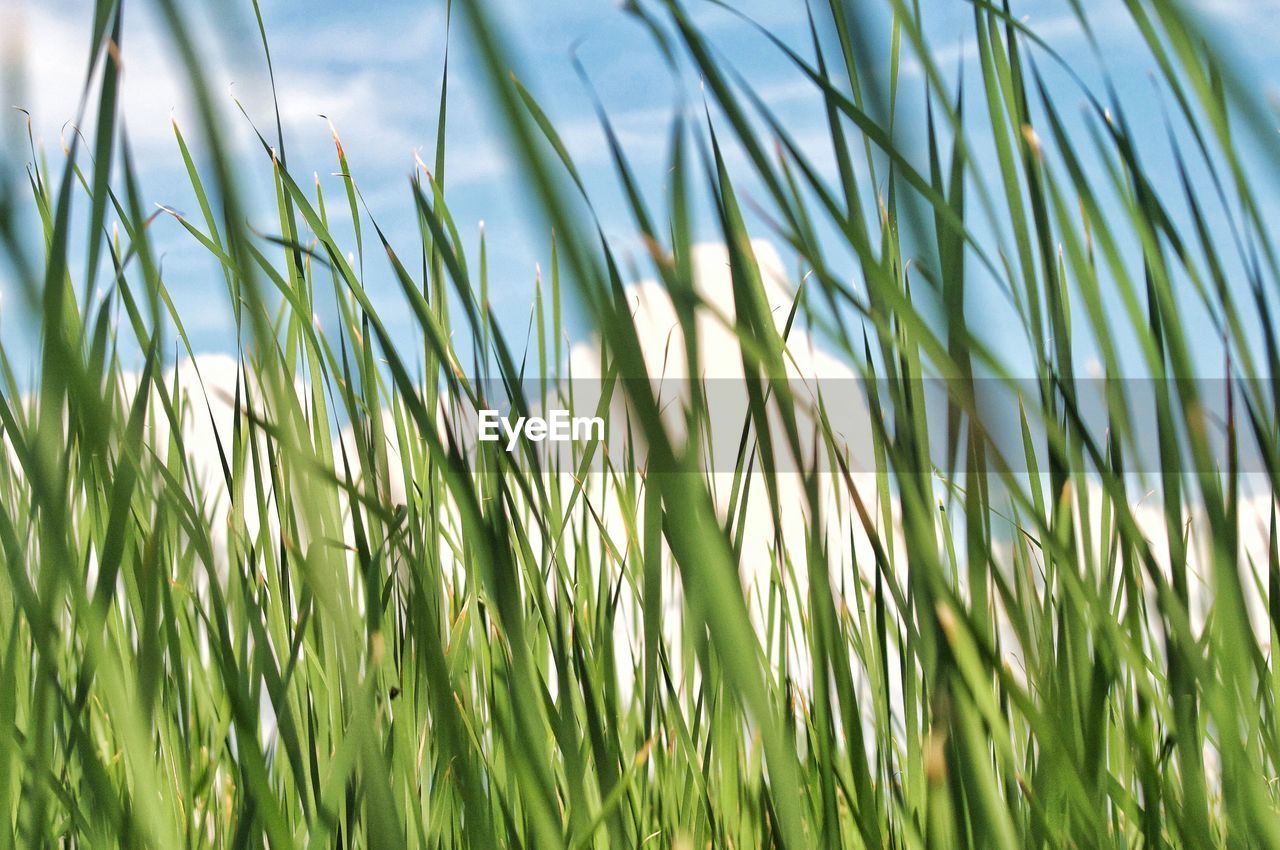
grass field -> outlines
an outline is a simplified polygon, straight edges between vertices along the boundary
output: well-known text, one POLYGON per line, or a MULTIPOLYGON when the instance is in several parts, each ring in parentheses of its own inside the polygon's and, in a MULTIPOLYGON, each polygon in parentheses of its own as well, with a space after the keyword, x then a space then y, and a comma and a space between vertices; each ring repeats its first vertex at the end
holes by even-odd
POLYGON ((519 192, 533 198, 547 247, 527 329, 493 321, 485 238, 458 231, 444 184, 449 100, 439 96, 439 145, 412 177, 418 239, 391 246, 336 144, 340 194, 290 169, 272 117, 249 163, 234 144, 181 2, 153 0, 201 120, 174 128, 173 160, 185 168, 198 209, 156 211, 117 115, 123 0, 97 0, 89 100, 99 117, 55 156, 31 149, 27 172, 3 187, 1 250, 19 303, 41 326, 38 352, 0 351, 0 845, 16 847, 912 847, 1280 847, 1280 720, 1272 646, 1280 621, 1277 258, 1265 209, 1276 178, 1275 112, 1181 2, 1124 0, 1125 13, 1149 56, 1163 121, 1132 120, 1106 78, 1064 68, 1053 43, 998 2, 968 0, 974 71, 962 89, 923 35, 930 4, 885 0, 883 32, 840 1, 811 4, 812 44, 778 44, 828 119, 821 151, 796 139, 733 69, 752 60, 714 47, 682 2, 630 2, 617 12, 649 30, 660 53, 701 78, 706 105, 674 115, 659 194, 617 143, 609 150, 642 256, 618 256, 591 215, 593 195, 483 2, 454 4, 452 38, 466 40, 485 73, 519 192), (214 356, 191 346, 152 232, 163 218, 216 261, 239 348, 214 356), (475 440, 477 411, 491 406, 603 416, 609 436, 552 453, 475 440), (268 174, 277 220, 248 224, 245 180, 268 174), (376 266, 399 290, 375 304, 364 271, 376 266), (592 333, 569 340, 568 313, 586 316, 592 333), (1048 92, 1050 76, 1075 88, 1070 104, 1048 92), (850 417, 866 426, 856 442, 833 423, 850 417), (1001 301, 1000 312, 974 308, 979 291, 1001 301), (985 406, 992 386, 1017 401, 985 406))

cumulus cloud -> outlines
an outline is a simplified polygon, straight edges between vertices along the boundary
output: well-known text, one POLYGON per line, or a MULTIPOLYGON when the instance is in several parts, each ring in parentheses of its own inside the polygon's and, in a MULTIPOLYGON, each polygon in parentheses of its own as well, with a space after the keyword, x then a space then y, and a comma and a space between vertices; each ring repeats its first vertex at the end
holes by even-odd
MULTIPOLYGON (((183 443, 192 494, 206 512, 215 546, 215 573, 225 576, 231 496, 226 490, 218 444, 229 447, 238 412, 233 408, 238 386, 253 382, 233 357, 217 354, 184 361, 166 377, 166 384, 179 386, 183 443)), ((758 625, 763 629, 775 571, 784 571, 786 591, 803 599, 807 580, 801 548, 812 521, 799 474, 775 474, 781 492, 779 525, 775 527, 762 473, 757 468, 747 497, 736 505, 744 518, 741 563, 743 587, 758 625)), ((742 363, 734 332, 724 323, 734 315, 727 253, 722 245, 704 245, 694 249, 695 283, 708 306, 696 318, 706 374, 730 383, 742 377, 742 363)), ((688 379, 688 364, 682 362, 683 345, 671 305, 660 286, 650 281, 631 285, 626 294, 636 305, 635 322, 650 370, 659 383, 674 376, 688 379)), ((574 552, 572 557, 599 580, 622 581, 622 564, 612 563, 603 540, 626 541, 628 521, 604 471, 587 475, 580 509, 590 513, 601 534, 584 542, 589 551, 574 552)), ((873 565, 871 544, 845 497, 845 482, 824 475, 820 499, 825 534, 832 540, 856 540, 856 551, 831 564, 837 592, 857 593, 865 577, 854 574, 855 565, 873 565)), ((362 481, 393 505, 405 503, 409 489, 399 432, 412 435, 413 427, 403 416, 384 409, 381 416, 386 461, 383 481, 362 481)), ((852 377, 849 368, 827 353, 801 328, 790 334, 791 370, 795 379, 852 377)), ((780 328, 795 298, 777 252, 767 243, 754 243, 771 309, 780 328)), ((639 610, 635 595, 622 593, 617 614, 618 666, 626 679, 638 658, 639 610)), ((668 641, 680 640, 683 604, 674 565, 667 562, 663 621, 668 641)), ((340 475, 348 462, 357 481, 362 475, 357 434, 349 424, 335 435, 332 466, 340 475)), ((463 445, 474 445, 474 423, 454 410, 437 410, 439 428, 448 425, 463 445)), ((722 514, 728 510, 734 475, 731 469, 711 470, 707 476, 722 514)), ((596 342, 586 341, 571 348, 576 381, 600 361, 596 342)), ((157 417, 148 434, 153 447, 169 444, 168 421, 157 417)), ((242 512, 244 527, 234 531, 255 539, 261 532, 254 510, 242 512)), ((802 636, 796 634, 790 666, 805 670, 802 636)), ((342 499, 345 544, 351 545, 350 505, 342 499)), ((252 498, 256 486, 251 476, 240 483, 238 498, 252 498)), ((866 494, 875 494, 873 476, 858 475, 859 485, 866 494)), ((536 523, 528 523, 532 546, 541 545, 541 531, 536 523)), ((562 473, 560 483, 570 489, 575 484, 572 474, 562 473)), ((268 536, 277 532, 273 510, 269 512, 268 536)), ((445 508, 447 522, 458 526, 453 508, 445 508)), ((743 420, 735 416, 724 419, 737 430, 743 420)), ((302 399, 310 390, 301 383, 296 388, 302 399)))
MULTIPOLYGON (((413 122, 426 114, 418 99, 404 97, 405 89, 419 84, 406 64, 423 57, 423 44, 443 44, 443 13, 433 9, 396 21, 371 20, 354 32, 340 21, 309 20, 304 38, 282 38, 275 46, 281 116, 287 130, 328 145, 321 114, 336 122, 368 152, 393 152, 401 169, 410 166, 412 149, 430 138, 429 129, 413 122)), ((67 124, 81 120, 86 128, 94 125, 100 71, 88 84, 89 95, 83 119, 79 113, 86 89, 92 18, 77 6, 16 0, 0 0, 0 66, 14 101, 31 112, 37 143, 58 146, 67 124)), ((174 149, 171 116, 185 126, 194 125, 198 116, 187 74, 162 24, 144 13, 126 15, 120 53, 122 74, 119 113, 138 152, 174 149)), ((236 16, 220 16, 193 7, 193 27, 205 35, 199 46, 207 55, 202 70, 226 122, 241 142, 251 141, 251 132, 233 104, 237 99, 265 132, 274 120, 268 72, 257 45, 257 32, 236 16)))
MULTIPOLYGON (((65 125, 80 119, 79 112, 86 88, 92 16, 57 3, 41 4, 12 0, 0 0, 0 32, 5 34, 0 44, 0 58, 6 79, 18 90, 9 93, 31 114, 38 143, 56 146, 62 139, 65 125)), ((175 112, 189 113, 189 97, 180 82, 184 77, 169 48, 149 21, 129 22, 122 38, 122 75, 120 113, 129 127, 131 138, 142 150, 160 144, 173 144, 169 117, 175 112)), ((96 108, 94 89, 90 88, 84 119, 86 126, 92 126, 96 108)))

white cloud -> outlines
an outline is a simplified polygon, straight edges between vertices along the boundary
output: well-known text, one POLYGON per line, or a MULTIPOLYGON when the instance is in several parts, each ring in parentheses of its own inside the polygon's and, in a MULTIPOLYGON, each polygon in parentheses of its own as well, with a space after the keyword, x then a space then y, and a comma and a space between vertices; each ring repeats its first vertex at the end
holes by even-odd
MULTIPOLYGON (((224 355, 203 355, 179 364, 175 375, 183 391, 179 401, 190 492, 207 514, 217 562, 210 565, 218 576, 227 570, 230 495, 226 491, 218 445, 229 446, 237 413, 232 404, 238 380, 246 380, 235 359, 224 355)), ((705 245, 694 248, 696 286, 710 308, 701 312, 696 323, 706 365, 701 374, 731 382, 743 375, 735 335, 723 322, 734 313, 727 253, 723 246, 705 245)), ((763 633, 773 571, 788 559, 773 547, 777 538, 762 474, 753 473, 752 493, 744 507, 746 521, 740 568, 753 617, 763 633)), ((636 305, 636 324, 652 374, 661 376, 665 360, 667 379, 688 375, 688 369, 665 349, 675 327, 675 316, 662 290, 653 282, 642 282, 627 288, 636 305)), ((871 544, 849 504, 843 482, 826 475, 820 493, 824 527, 831 540, 856 540, 856 563, 862 570, 874 563, 871 544)), ((789 549, 790 561, 801 565, 806 561, 799 550, 811 521, 800 475, 785 473, 774 476, 782 489, 780 538, 789 549)), ((798 327, 790 334, 794 378, 850 378, 854 374, 798 327)), ((628 525, 603 473, 590 473, 583 496, 602 528, 616 541, 627 540, 628 525)), ((760 263, 768 299, 778 325, 785 321, 793 296, 778 253, 765 242, 752 245, 760 263)), ((620 597, 615 634, 624 684, 629 687, 640 623, 638 600, 626 592, 620 597)), ((385 410, 381 416, 387 440, 387 478, 375 485, 391 504, 404 503, 409 487, 403 476, 402 447, 396 435, 396 416, 385 410)), ((680 583, 673 564, 668 563, 663 622, 668 641, 679 641, 683 610, 680 583)), ((855 559, 845 552, 830 567, 838 592, 860 593, 865 579, 855 569, 855 559)), ((612 572, 618 570, 596 540, 570 555, 589 569, 612 572)), ((345 447, 357 480, 363 475, 350 426, 336 436, 333 467, 342 470, 341 447, 345 447)), ((588 378, 589 364, 599 359, 590 342, 573 346, 570 356, 575 366, 574 379, 588 378)), ((268 511, 269 528, 261 529, 254 509, 246 510, 236 534, 276 534, 276 507, 268 511)), ((710 476, 720 510, 725 512, 733 482, 733 471, 718 468, 710 476)), ((794 634, 789 665, 803 684, 808 666, 802 634, 794 634)), ((169 441, 168 423, 158 415, 152 422, 148 443, 161 452, 169 441)), ((868 504, 875 504, 874 478, 865 474, 854 477, 868 504)), ((803 572, 794 577, 795 604, 803 604, 807 579, 803 572)), ((239 498, 252 500, 256 488, 252 476, 239 482, 239 498)), ((346 498, 340 500, 346 541, 353 541, 346 498)), ((455 510, 445 507, 446 524, 461 532, 455 510)), ((464 421, 460 436, 467 444, 474 440, 474 430, 464 421)), ((537 523, 527 525, 535 551, 539 548, 537 523)), ((736 427, 736 417, 721 410, 720 422, 736 427)), ((303 400, 309 389, 299 381, 294 388, 303 400)), ((138 377, 126 379, 126 392, 132 392, 138 377)), ((175 371, 165 376, 166 386, 174 383, 175 371)), ((677 337, 674 351, 684 350, 677 337)), ((573 486, 567 473, 562 484, 573 486)))
MULTIPOLYGON (((64 124, 76 121, 84 91, 91 36, 91 16, 51 6, 26 3, 21 0, 0 0, 0 29, 9 34, 1 48, 6 77, 23 80, 22 90, 14 94, 31 113, 38 143, 58 148, 64 124)), ((122 93, 120 109, 132 139, 139 148, 147 148, 163 140, 171 145, 170 114, 187 111, 188 97, 179 82, 183 75, 153 27, 141 22, 127 27, 122 38, 122 93)), ((92 127, 98 91, 91 86, 84 122, 86 127, 92 127)))
MULTIPOLYGON (((295 46, 290 39, 278 39, 276 72, 281 114, 289 130, 327 144, 328 134, 320 115, 327 115, 370 154, 395 153, 409 169, 413 145, 421 143, 409 127, 409 106, 417 99, 405 97, 407 86, 419 84, 393 65, 421 53, 425 40, 443 36, 443 28, 433 11, 406 22, 393 21, 352 32, 337 26, 318 26, 295 46), (324 55, 324 62, 303 62, 304 56, 324 55), (346 71, 342 62, 360 67, 346 71)), ((65 123, 75 121, 83 94, 90 42, 90 16, 69 7, 12 0, 0 0, 0 56, 7 79, 22 86, 14 95, 30 111, 39 142, 56 149, 65 123)), ((160 150, 173 153, 170 161, 178 164, 170 121, 175 116, 184 128, 196 126, 198 118, 185 70, 158 24, 144 15, 127 16, 122 41, 122 91, 120 112, 134 147, 143 155, 160 150)), ((241 140, 249 139, 246 122, 233 105, 237 98, 269 140, 274 134, 269 82, 260 52, 243 45, 230 52, 223 43, 237 36, 228 23, 220 29, 211 22, 200 47, 208 54, 207 81, 227 122, 241 140)), ((93 127, 99 77, 92 80, 84 125, 93 127)))

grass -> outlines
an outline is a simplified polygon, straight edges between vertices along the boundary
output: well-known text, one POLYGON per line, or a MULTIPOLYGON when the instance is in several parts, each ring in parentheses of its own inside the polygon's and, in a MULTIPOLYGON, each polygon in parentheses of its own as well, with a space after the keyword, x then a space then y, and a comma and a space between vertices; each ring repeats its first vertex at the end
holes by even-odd
POLYGON ((1274 250, 1261 198, 1274 174, 1274 117, 1181 3, 1124 3, 1154 67, 1166 124, 1133 123, 1107 80, 1070 82, 1085 115, 1067 114, 1046 78, 1064 73, 1054 48, 998 3, 969 2, 979 80, 957 90, 925 38, 920 4, 889 0, 889 47, 842 3, 813 6, 811 45, 776 44, 824 107, 831 163, 794 138, 748 86, 677 1, 627 4, 663 52, 704 80, 706 120, 675 119, 658 205, 610 130, 610 156, 638 238, 681 331, 668 353, 693 377, 672 419, 622 268, 591 214, 591 195, 553 124, 511 69, 511 52, 483 3, 452 10, 487 79, 520 181, 552 234, 527 341, 491 320, 486 250, 468 251, 448 210, 443 86, 435 162, 413 176, 418 242, 392 248, 336 146, 344 193, 333 197, 291 172, 279 129, 261 138, 279 218, 264 236, 245 224, 244 176, 179 3, 154 0, 199 109, 199 165, 176 123, 174 157, 185 166, 200 214, 157 213, 144 198, 117 106, 123 3, 98 0, 95 17, 97 126, 51 165, 33 152, 27 181, 4 192, 3 254, 42 329, 33 380, 15 374, 13 346, 0 347, 0 563, 0 834, 6 847, 849 847, 1280 846, 1280 728, 1271 647, 1280 618, 1274 250), (594 395, 570 406, 607 415, 610 440, 554 458, 467 441, 465 423, 499 387, 521 411, 567 402, 569 307, 586 314, 600 342, 594 395), (150 233, 156 216, 169 216, 220 265, 240 348, 233 359, 172 362, 172 349, 194 357, 150 233), (797 339, 821 339, 864 390, 873 467, 860 467, 829 422, 846 399, 807 396, 794 378, 797 339), (745 405, 733 468, 714 468, 706 328, 728 338, 745 405), (756 235, 774 240, 801 269, 790 309, 774 313, 756 235), (731 309, 710 317, 695 235, 724 244, 731 309), (1106 378, 1142 381, 1151 409, 1136 412, 1118 380, 1104 382, 1104 425, 1090 422, 1086 353, 1106 378), (1027 389, 999 422, 984 418, 979 389, 989 383, 1027 389), (374 306, 362 270, 384 262, 400 288, 395 305, 374 306), (1013 320, 993 334, 973 304, 981 289, 999 291, 1013 320), (34 209, 43 243, 34 252, 16 210, 34 209), (1007 336, 1027 351, 1018 371, 996 352, 1007 336), (416 345, 389 330, 389 311, 411 318, 416 345), (341 321, 322 328, 312 317, 332 302, 341 321), (1150 170, 1151 146, 1161 146, 1173 167, 1150 170), (693 223, 705 206, 713 233, 693 223))

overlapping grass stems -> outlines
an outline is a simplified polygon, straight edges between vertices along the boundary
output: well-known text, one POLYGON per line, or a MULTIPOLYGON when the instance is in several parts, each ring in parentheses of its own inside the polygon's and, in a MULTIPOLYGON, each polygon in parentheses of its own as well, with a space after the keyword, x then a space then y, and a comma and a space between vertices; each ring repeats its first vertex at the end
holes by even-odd
MULTIPOLYGON (((1257 440, 1270 493, 1278 467, 1273 306, 1278 264, 1255 193, 1263 183, 1237 137, 1272 151, 1273 116, 1229 71, 1179 4, 1125 2, 1153 60, 1172 128, 1131 125, 1108 87, 1080 89, 1089 133, 1075 132, 1041 82, 1054 50, 999 4, 969 3, 985 101, 965 102, 949 88, 921 32, 922 7, 893 0, 888 67, 867 41, 885 37, 840 3, 813 7, 813 44, 779 45, 824 103, 838 178, 833 180, 753 95, 675 1, 627 5, 672 63, 691 65, 706 84, 707 122, 674 121, 663 210, 648 208, 624 152, 608 134, 617 174, 658 276, 692 335, 692 206, 708 201, 728 247, 744 369, 770 391, 782 428, 752 427, 727 512, 700 464, 701 445, 674 440, 645 381, 646 366, 619 267, 579 196, 586 191, 555 129, 511 71, 509 53, 483 4, 457 5, 520 164, 511 177, 534 196, 555 240, 530 342, 510 340, 489 316, 485 259, 466 249, 446 205, 446 86, 441 86, 436 161, 413 179, 421 244, 392 248, 348 176, 336 201, 291 173, 283 138, 263 142, 279 204, 278 233, 251 232, 238 185, 242 172, 177 0, 154 0, 199 109, 200 168, 175 124, 175 140, 200 208, 180 225, 220 262, 242 349, 234 429, 216 445, 229 509, 225 563, 183 440, 183 408, 205 416, 204 391, 168 368, 174 347, 191 352, 147 227, 158 214, 144 197, 117 109, 123 4, 99 0, 94 18, 97 126, 51 166, 33 152, 29 184, 4 187, 4 251, 43 328, 34 384, 15 374, 3 347, 0 479, 0 833, 6 846, 631 847, 1278 846, 1280 752, 1269 636, 1280 624, 1280 553, 1273 519, 1265 563, 1240 556, 1240 470, 1216 467, 1196 383, 1158 383, 1156 422, 1133 423, 1116 407, 1105 445, 1081 424, 1072 340, 1090 339, 1107 375, 1186 376, 1200 369, 1182 310, 1202 310, 1223 338, 1236 405, 1226 435, 1257 440), (837 443, 824 446, 874 556, 858 586, 834 588, 830 565, 853 558, 853 543, 824 536, 817 474, 801 475, 810 533, 775 541, 767 619, 756 632, 737 575, 748 486, 780 512, 776 459, 804 452, 785 375, 786 341, 768 314, 733 180, 761 186, 757 202, 807 274, 796 313, 872 381, 879 476, 869 492, 844 472, 837 443), (565 364, 561 307, 580 303, 605 341, 605 389, 627 397, 628 427, 645 439, 657 474, 583 448, 582 464, 606 464, 595 490, 493 448, 465 453, 435 413, 470 406, 480 375, 554 394, 565 364), (966 279, 994 278, 1017 306, 1038 383, 1027 416, 1053 425, 1048 446, 1028 440, 1021 476, 965 421, 972 376, 1004 373, 964 310, 966 279), (968 476, 933 474, 919 378, 941 375, 954 390, 948 452, 967 458, 968 476), (389 262, 424 344, 419 351, 394 342, 362 285, 363 269, 389 262), (1154 438, 1164 473, 1148 483, 1162 504, 1167 541, 1156 542, 1134 516, 1141 493, 1123 458, 1154 438), (900 116, 901 68, 908 55, 924 69, 928 116, 900 116), (617 670, 615 612, 636 605, 636 670, 617 670), (662 584, 680 582, 687 607, 680 641, 663 639, 662 584), (1176 149, 1177 173, 1148 173, 1137 151, 1154 134, 1176 149), (14 211, 35 201, 44 253, 31 252, 14 211), (1211 588, 1203 624, 1190 615, 1191 572, 1211 588), (341 324, 322 333, 312 318, 321 299, 337 299, 341 324), (327 225, 333 203, 347 205, 355 227, 341 239, 327 225), (925 162, 905 142, 912 127, 928 134, 925 162), (1262 595, 1270 621, 1251 622, 1246 599, 1262 595), (736 175, 721 152, 728 138, 746 157, 736 175), (795 685, 794 657, 807 659, 809 693, 795 685), (616 536, 600 516, 607 500, 626 532, 616 536), (1139 353, 1127 362, 1111 341, 1128 335, 1139 353), (1203 516, 1208 540, 1189 540, 1190 516, 1203 516), (797 570, 811 577, 801 597, 786 593, 797 570), (390 496, 397 475, 407 482, 404 505, 390 496), (121 366, 143 352, 140 378, 121 366), (160 445, 144 436, 168 421, 160 445)), ((695 383, 688 434, 708 415, 695 383)), ((752 397, 749 425, 764 425, 764 389, 752 397)))

